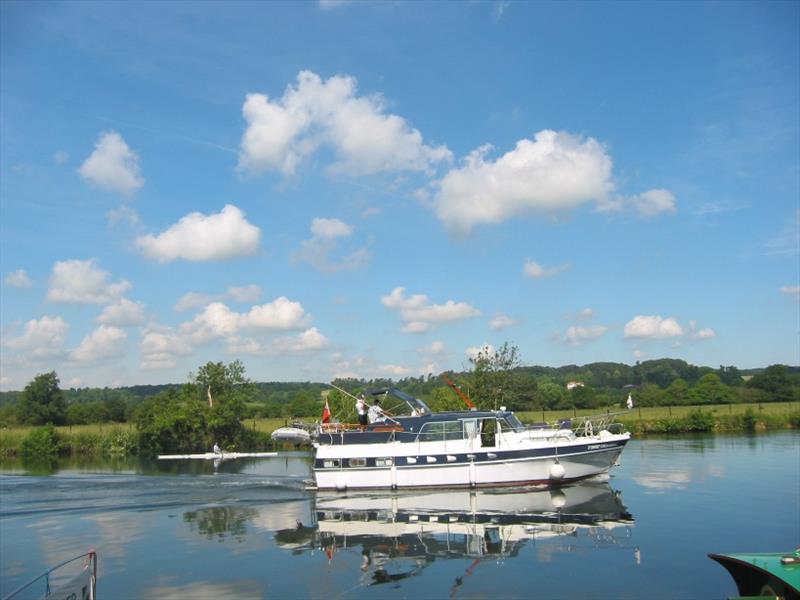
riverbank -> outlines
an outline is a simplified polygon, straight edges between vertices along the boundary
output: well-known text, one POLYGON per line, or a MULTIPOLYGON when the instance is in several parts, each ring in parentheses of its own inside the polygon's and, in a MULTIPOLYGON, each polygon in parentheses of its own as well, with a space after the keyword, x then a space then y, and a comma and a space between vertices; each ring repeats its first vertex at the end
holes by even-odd
MULTIPOLYGON (((741 404, 706 406, 653 407, 638 407, 617 416, 616 419, 635 435, 701 432, 754 432, 785 429, 800 429, 800 402, 741 404)), ((52 449, 57 456, 99 457, 115 457, 136 456, 138 452, 138 434, 133 423, 54 426, 57 447, 52 449)), ((24 453, 25 441, 42 428, 26 426, 0 428, 0 459, 21 457, 24 453)), ((550 422, 586 415, 600 415, 620 410, 607 408, 591 410, 574 409, 554 411, 517 412, 523 423, 550 422)), ((245 426, 259 435, 259 447, 245 449, 251 451, 273 449, 268 437, 271 432, 287 423, 283 418, 247 419, 245 426)), ((29 459, 46 453, 28 441, 29 459)))

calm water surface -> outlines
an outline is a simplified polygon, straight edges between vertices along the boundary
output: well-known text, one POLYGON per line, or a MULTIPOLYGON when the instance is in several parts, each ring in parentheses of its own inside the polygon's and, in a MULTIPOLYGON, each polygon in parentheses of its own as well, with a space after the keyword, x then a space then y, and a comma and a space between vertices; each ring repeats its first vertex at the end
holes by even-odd
POLYGON ((215 467, 207 462, 82 466, 66 466, 53 475, 31 475, 19 466, 5 465, 0 476, 0 597, 59 561, 94 548, 99 552, 99 598, 419 598, 724 598, 737 592, 726 571, 705 556, 707 552, 784 551, 800 546, 800 434, 784 432, 751 436, 713 436, 632 440, 609 481, 594 481, 557 490, 515 490, 499 492, 448 492, 384 494, 319 494, 303 489, 310 472, 309 456, 298 452, 275 458, 227 461, 215 467))

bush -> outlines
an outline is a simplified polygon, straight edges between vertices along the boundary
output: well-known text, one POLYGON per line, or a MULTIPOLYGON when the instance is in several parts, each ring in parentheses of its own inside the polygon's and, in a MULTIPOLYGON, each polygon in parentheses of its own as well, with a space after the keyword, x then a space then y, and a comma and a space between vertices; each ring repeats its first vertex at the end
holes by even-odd
POLYGON ((53 426, 49 424, 32 430, 23 440, 20 449, 21 456, 25 459, 32 459, 46 461, 51 461, 57 458, 62 451, 63 445, 61 440, 53 426))

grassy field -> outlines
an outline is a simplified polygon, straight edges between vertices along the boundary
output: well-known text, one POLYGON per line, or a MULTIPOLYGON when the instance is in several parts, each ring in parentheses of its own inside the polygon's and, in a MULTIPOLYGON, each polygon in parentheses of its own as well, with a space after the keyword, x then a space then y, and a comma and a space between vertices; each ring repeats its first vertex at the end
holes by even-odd
MULTIPOLYGON (((616 420, 622 423, 631 431, 638 434, 690 431, 698 429, 686 428, 684 421, 690 421, 696 425, 697 419, 692 420, 692 414, 700 410, 706 423, 711 425, 703 431, 752 431, 787 428, 800 428, 800 403, 796 402, 777 403, 666 407, 637 407, 629 411, 616 408, 585 410, 534 411, 517 413, 520 419, 526 424, 542 422, 553 423, 559 420, 596 414, 617 413, 616 420)), ((117 455, 136 454, 137 434, 133 423, 62 426, 56 428, 70 454, 101 455, 117 455)), ((16 456, 25 437, 35 428, 31 426, 0 427, 0 458, 16 456)), ((247 428, 266 434, 291 422, 291 419, 271 418, 267 419, 248 419, 244 423, 247 428)))
POLYGON ((573 410, 521 412, 516 414, 524 423, 541 422, 553 422, 562 419, 595 414, 616 413, 622 413, 617 420, 628 422, 639 420, 650 421, 671 418, 684 418, 691 412, 700 409, 707 412, 711 412, 718 416, 729 415, 743 415, 750 409, 758 415, 776 416, 780 415, 787 416, 793 413, 800 412, 800 402, 782 402, 780 403, 709 405, 693 405, 665 407, 635 407, 630 411, 617 407, 594 409, 577 409, 573 410))

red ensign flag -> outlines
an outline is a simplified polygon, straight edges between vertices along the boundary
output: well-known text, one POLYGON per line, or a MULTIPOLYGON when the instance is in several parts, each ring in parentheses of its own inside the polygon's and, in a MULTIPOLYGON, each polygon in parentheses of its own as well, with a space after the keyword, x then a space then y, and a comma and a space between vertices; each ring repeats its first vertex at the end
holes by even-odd
POLYGON ((324 408, 322 415, 322 422, 325 423, 329 423, 331 415, 328 404, 328 401, 326 400, 324 408))

